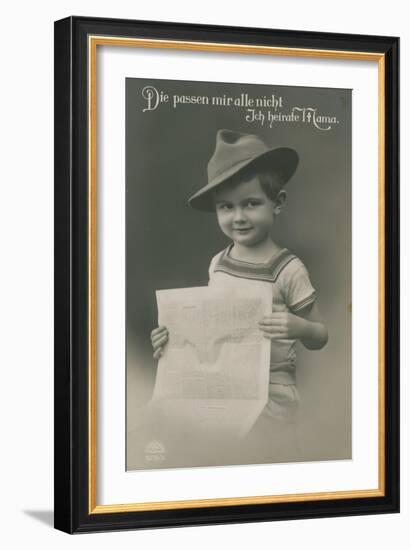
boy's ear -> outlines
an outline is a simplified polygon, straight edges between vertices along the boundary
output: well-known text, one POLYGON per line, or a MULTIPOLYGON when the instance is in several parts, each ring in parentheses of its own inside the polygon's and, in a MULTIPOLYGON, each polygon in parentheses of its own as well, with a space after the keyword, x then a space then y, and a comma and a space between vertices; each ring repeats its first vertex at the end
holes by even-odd
POLYGON ((287 196, 287 194, 285 190, 281 189, 278 193, 275 200, 274 209, 274 215, 278 215, 281 211, 286 202, 287 196))

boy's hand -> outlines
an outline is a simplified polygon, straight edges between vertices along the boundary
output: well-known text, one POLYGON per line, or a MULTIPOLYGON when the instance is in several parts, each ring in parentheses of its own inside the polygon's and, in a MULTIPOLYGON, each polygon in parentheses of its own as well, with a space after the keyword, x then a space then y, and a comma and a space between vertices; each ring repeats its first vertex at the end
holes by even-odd
POLYGON ((306 329, 306 320, 298 316, 288 312, 277 312, 264 316, 262 320, 259 323, 259 328, 262 330, 264 337, 271 339, 301 339, 304 337, 306 329))
POLYGON ((151 340, 154 352, 152 356, 156 359, 158 359, 162 356, 163 350, 168 341, 169 337, 168 329, 164 326, 160 326, 151 332, 151 340))

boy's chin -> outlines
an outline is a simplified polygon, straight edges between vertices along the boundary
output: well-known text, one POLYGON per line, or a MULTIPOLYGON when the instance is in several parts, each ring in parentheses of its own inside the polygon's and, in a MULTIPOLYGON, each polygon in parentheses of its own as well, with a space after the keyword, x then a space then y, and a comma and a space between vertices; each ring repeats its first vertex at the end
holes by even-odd
POLYGON ((261 241, 257 239, 254 237, 246 235, 241 235, 243 236, 239 236, 232 239, 234 243, 240 244, 242 246, 250 247, 257 246, 261 241))
POLYGON ((265 236, 257 235, 250 233, 249 234, 237 235, 230 235, 233 242, 249 248, 254 247, 260 245, 268 240, 271 240, 269 236, 265 236))

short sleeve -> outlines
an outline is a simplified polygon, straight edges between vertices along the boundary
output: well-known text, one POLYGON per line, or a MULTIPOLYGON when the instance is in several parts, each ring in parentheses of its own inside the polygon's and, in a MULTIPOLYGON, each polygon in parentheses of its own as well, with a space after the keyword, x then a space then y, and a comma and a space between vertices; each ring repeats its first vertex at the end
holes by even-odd
POLYGON ((281 290, 284 296, 285 302, 289 310, 296 313, 314 302, 316 298, 316 292, 310 281, 309 274, 303 263, 297 258, 296 258, 287 265, 281 274, 281 290))

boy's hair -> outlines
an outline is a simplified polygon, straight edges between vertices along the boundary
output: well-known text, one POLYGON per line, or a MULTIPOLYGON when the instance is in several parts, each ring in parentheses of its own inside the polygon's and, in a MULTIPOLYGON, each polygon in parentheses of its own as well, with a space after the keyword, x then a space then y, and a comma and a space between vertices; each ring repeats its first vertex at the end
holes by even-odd
POLYGON ((261 186, 261 187, 269 199, 276 200, 278 194, 282 189, 284 185, 279 175, 265 168, 261 167, 258 168, 251 165, 243 169, 227 180, 222 185, 236 186, 240 183, 253 177, 257 177, 261 186))

